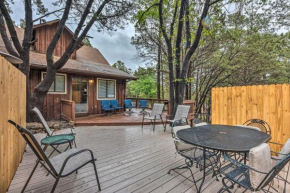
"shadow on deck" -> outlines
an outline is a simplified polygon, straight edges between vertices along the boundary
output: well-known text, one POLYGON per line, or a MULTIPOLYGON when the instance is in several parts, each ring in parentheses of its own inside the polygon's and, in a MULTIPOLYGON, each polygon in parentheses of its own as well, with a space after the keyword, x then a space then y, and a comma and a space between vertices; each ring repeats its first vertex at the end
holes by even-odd
MULTIPOLYGON (((84 117, 80 117, 76 118, 75 123, 76 126, 123 126, 138 125, 142 125, 143 114, 140 114, 141 109, 133 109, 133 114, 129 115, 124 112, 122 112, 118 114, 117 113, 106 115, 92 115, 84 117)), ((144 125, 151 125, 150 121, 146 120, 145 119, 144 125)), ((165 121, 165 116, 167 115, 166 111, 164 111, 163 116, 163 121, 165 121)), ((163 123, 159 120, 155 122, 157 123, 155 124, 161 124, 163 123)))

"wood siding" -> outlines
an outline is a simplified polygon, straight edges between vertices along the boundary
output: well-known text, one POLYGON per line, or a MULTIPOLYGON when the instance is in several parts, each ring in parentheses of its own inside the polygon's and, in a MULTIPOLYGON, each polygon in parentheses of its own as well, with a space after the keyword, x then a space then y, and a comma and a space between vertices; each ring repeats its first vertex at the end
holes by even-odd
POLYGON ((26 126, 26 77, 16 68, 2 57, 0 55, 0 105, 1 109, 0 118, 0 192, 6 192, 22 158, 23 153, 25 148, 25 142, 16 129, 16 128, 7 122, 10 119, 23 126, 26 126))
MULTIPOLYGON (((34 49, 36 52, 46 54, 47 48, 51 41, 57 29, 58 25, 58 23, 52 23, 54 24, 46 25, 42 26, 34 29, 34 39, 38 39, 37 40, 34 45, 34 49)), ((63 31, 63 33, 60 38, 56 47, 54 51, 54 55, 57 56, 61 56, 65 51, 65 50, 67 47, 73 36, 66 28, 63 31)), ((72 57, 69 58, 76 59, 76 50, 71 56, 72 57)))
POLYGON ((282 143, 285 143, 288 138, 290 138, 290 85, 286 84, 281 85, 268 85, 248 86, 234 87, 212 88, 212 124, 225 124, 229 125, 242 124, 248 120, 256 118, 266 121, 271 126, 272 137, 271 141, 282 143))
MULTIPOLYGON (((100 100, 97 100, 97 78, 100 77, 90 76, 83 76, 72 74, 67 74, 67 94, 48 94, 44 102, 44 117, 48 120, 59 120, 61 117, 61 100, 71 100, 71 83, 73 77, 79 77, 86 78, 94 81, 88 81, 88 111, 87 115, 96 114, 101 114, 101 104, 100 100)), ((122 79, 116 79, 116 99, 119 101, 119 105, 123 105, 123 102, 125 98, 126 80, 122 79)), ((30 86, 29 90, 31 94, 35 87, 41 80, 41 74, 42 70, 36 69, 30 69, 30 86)))

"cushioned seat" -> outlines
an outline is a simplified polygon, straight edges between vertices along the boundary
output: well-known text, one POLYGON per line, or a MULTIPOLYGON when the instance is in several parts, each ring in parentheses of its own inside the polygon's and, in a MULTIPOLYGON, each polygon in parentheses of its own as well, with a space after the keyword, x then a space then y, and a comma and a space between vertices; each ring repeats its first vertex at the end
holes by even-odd
MULTIPOLYGON (((91 155, 89 151, 85 151, 73 157, 73 159, 70 159, 67 163, 62 173, 63 177, 64 176, 72 172, 77 168, 80 167, 85 164, 92 161, 92 159, 91 155)), ((50 159, 49 159, 56 171, 57 172, 59 173, 64 162, 67 158, 68 157, 77 152, 81 150, 81 149, 74 148, 74 149, 69 150, 58 155, 50 159)))
POLYGON ((259 131, 261 131, 261 129, 257 127, 253 126, 240 125, 238 124, 234 126, 245 128, 250 129, 251 129, 259 131))

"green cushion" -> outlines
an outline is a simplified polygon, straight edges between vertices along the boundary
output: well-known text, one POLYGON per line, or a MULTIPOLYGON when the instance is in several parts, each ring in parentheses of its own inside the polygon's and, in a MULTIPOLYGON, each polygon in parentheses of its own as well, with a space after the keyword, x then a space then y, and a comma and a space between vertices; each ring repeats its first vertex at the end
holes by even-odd
POLYGON ((56 135, 48 137, 45 138, 41 140, 41 144, 45 145, 50 144, 57 145, 67 143, 70 141, 73 141, 75 139, 74 135, 70 134, 63 134, 61 135, 56 135))

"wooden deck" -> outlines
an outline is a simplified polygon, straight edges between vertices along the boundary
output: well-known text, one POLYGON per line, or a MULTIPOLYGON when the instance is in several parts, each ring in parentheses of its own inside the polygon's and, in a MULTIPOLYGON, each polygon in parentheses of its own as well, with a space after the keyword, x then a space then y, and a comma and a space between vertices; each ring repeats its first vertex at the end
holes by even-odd
MULTIPOLYGON (((78 126, 125 126, 140 125, 142 124, 143 114, 140 114, 141 109, 132 109, 133 113, 129 115, 124 112, 120 112, 119 114, 113 113, 115 114, 103 115, 92 115, 84 117, 77 117, 75 121, 75 125, 78 126)), ((144 125, 149 125, 150 121, 149 120, 145 120, 144 125)), ((167 113, 165 110, 163 114, 164 120, 162 121, 165 121, 165 115, 166 117, 167 113)), ((161 124, 163 123, 159 120, 160 121, 156 121, 157 124, 161 124)))
MULTIPOLYGON (((132 192, 146 193, 144 192, 154 192, 158 193, 169 192, 175 193, 180 192, 184 192, 188 193, 196 191, 193 183, 178 175, 174 172, 167 174, 168 170, 184 163, 184 159, 180 156, 176 154, 172 138, 169 130, 164 133, 162 126, 157 126, 156 131, 153 133, 151 126, 145 126, 143 130, 138 126, 119 126, 113 127, 96 126, 92 127, 76 127, 76 141, 79 148, 87 148, 91 149, 98 160, 97 164, 102 190, 103 193, 121 192, 127 193, 132 192)), ((98 192, 97 183, 94 174, 92 165, 90 164, 79 170, 78 174, 73 174, 60 180, 57 187, 56 192, 80 192, 85 193, 98 192)), ((36 158, 29 147, 27 150, 10 186, 8 193, 19 193, 25 182, 35 163, 36 158)), ((38 167, 27 188, 27 192, 49 192, 54 182, 54 178, 50 176, 46 176, 47 172, 42 168, 38 167)), ((203 192, 216 193, 221 187, 221 181, 217 181, 208 175, 203 186, 203 192)), ((193 170, 196 178, 200 177, 202 173, 193 166, 193 170)), ((186 176, 190 176, 189 171, 180 171, 186 176)), ((234 192, 242 192, 243 188, 238 188, 234 192)), ((44 134, 38 134, 37 138, 42 139, 44 134)))

